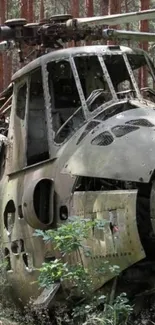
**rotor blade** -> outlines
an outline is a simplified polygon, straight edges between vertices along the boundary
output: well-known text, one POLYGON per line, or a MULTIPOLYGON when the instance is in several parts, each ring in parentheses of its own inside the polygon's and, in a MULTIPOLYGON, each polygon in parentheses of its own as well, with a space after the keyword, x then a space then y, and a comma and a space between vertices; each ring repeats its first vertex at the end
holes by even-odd
POLYGON ((87 26, 98 25, 96 26, 103 25, 107 25, 112 26, 120 24, 133 22, 137 22, 141 20, 151 20, 155 19, 155 9, 151 9, 142 11, 127 13, 111 15, 103 16, 89 17, 73 19, 68 20, 66 24, 67 26, 68 27, 77 26, 81 27, 86 25, 87 26))
POLYGON ((155 33, 139 32, 127 31, 123 30, 107 29, 108 30, 103 30, 103 34, 102 34, 104 39, 109 39, 107 40, 116 39, 128 40, 141 41, 145 41, 145 40, 149 42, 155 42, 155 33))

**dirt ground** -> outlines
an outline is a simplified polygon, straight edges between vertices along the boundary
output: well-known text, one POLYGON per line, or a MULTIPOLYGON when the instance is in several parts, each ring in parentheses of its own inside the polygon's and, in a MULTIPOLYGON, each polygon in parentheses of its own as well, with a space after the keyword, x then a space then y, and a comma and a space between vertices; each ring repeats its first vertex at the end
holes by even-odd
POLYGON ((11 321, 10 321, 4 318, 1 318, 0 321, 0 325, 20 325, 15 322, 11 321))

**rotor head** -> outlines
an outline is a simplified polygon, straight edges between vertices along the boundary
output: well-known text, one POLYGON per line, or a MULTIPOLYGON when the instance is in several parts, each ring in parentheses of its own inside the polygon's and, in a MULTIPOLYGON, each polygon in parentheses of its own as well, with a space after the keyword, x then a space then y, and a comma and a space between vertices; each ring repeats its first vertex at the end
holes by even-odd
POLYGON ((124 39, 149 40, 155 40, 155 34, 125 31, 115 31, 110 29, 105 32, 105 28, 108 26, 120 25, 124 23, 134 22, 142 20, 150 20, 155 19, 155 9, 141 11, 105 16, 78 18, 74 18, 70 15, 59 15, 53 16, 38 23, 34 23, 28 24, 25 19, 17 19, 7 20, 4 25, 0 25, 0 42, 0 51, 4 51, 13 48, 13 44, 21 49, 22 45, 25 44, 34 47, 38 45, 45 49, 62 47, 66 42, 73 41, 87 40, 116 39, 124 39), (3 42, 9 42, 7 44, 3 42))

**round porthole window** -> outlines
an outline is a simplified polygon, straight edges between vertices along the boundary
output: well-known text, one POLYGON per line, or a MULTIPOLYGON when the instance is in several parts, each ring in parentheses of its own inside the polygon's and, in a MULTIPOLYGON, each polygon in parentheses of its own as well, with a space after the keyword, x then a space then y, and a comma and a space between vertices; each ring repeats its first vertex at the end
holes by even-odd
POLYGON ((46 229, 53 223, 54 215, 54 183, 52 179, 43 178, 45 179, 36 180, 33 182, 27 187, 25 189, 22 201, 22 209, 24 217, 27 222, 31 227, 41 229, 46 229))
POLYGON ((4 211, 4 222, 5 228, 6 228, 9 235, 11 234, 14 226, 15 220, 15 211, 16 211, 14 202, 13 200, 9 200, 7 204, 4 211))

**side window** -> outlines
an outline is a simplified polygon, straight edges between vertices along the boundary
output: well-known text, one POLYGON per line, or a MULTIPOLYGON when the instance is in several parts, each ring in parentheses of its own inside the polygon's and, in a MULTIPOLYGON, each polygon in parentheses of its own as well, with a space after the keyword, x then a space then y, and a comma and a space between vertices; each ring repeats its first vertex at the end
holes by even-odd
POLYGON ((53 127, 55 134, 55 142, 62 143, 65 139, 69 137, 71 133, 75 131, 76 129, 84 120, 82 109, 80 109, 81 103, 79 95, 75 81, 70 64, 68 61, 63 60, 58 62, 52 62, 48 63, 47 68, 49 75, 48 81, 52 107, 53 127))
POLYGON ((29 94, 28 117, 28 122, 27 120, 28 125, 27 130, 28 130, 27 139, 27 165, 34 164, 45 160, 49 158, 48 142, 47 131, 46 114, 42 80, 41 68, 35 70, 31 75, 29 94))
POLYGON ((17 116, 21 119, 24 120, 25 117, 26 105, 27 88, 27 85, 25 82, 23 85, 22 84, 18 90, 17 94, 16 111, 17 116))

